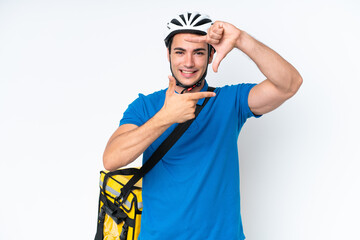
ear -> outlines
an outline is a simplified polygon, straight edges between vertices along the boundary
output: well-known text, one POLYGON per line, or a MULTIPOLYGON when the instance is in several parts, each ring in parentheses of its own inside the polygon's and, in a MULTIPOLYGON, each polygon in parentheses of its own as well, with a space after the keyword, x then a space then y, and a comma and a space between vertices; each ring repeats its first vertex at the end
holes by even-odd
POLYGON ((170 63, 170 59, 169 48, 166 48, 167 54, 167 58, 170 63))
POLYGON ((211 51, 209 59, 209 64, 212 63, 213 58, 214 54, 214 49, 212 46, 211 51))

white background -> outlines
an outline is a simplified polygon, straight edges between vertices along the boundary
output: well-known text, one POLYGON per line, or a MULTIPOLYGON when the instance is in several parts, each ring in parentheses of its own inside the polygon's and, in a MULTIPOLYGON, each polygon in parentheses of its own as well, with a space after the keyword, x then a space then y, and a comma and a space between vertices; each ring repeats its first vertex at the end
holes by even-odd
MULTIPOLYGON (((55 1, 32 1, 0 0, 0 192, 0 239, 94 239, 96 226, 99 172, 102 168, 102 155, 106 142, 117 126, 123 112, 140 92, 147 94, 167 87, 169 70, 162 36, 167 22, 174 14, 189 9, 205 12, 215 19, 231 22, 275 50, 296 67, 305 80, 298 94, 278 109, 258 119, 251 119, 245 124, 239 138, 242 202, 242 213, 245 233, 248 240, 317 240, 360 239, 358 230, 360 210, 359 102, 360 6, 358 0, 332 1, 299 1, 289 0, 267 1, 237 1, 183 0, 176 3, 168 1, 77 0, 55 1)), ((220 66, 218 75, 209 70, 208 79, 209 85, 218 86, 243 82, 260 82, 265 78, 248 57, 236 50, 230 53, 220 66)))

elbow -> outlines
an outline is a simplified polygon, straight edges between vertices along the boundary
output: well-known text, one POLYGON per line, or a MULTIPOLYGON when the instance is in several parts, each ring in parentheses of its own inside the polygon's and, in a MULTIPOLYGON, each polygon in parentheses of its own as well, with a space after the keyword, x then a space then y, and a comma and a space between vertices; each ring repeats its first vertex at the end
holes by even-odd
POLYGON ((291 86, 288 91, 289 95, 289 98, 293 96, 297 93, 301 86, 303 82, 303 80, 300 74, 297 74, 297 76, 293 78, 291 86))
POLYGON ((300 74, 299 74, 295 81, 295 93, 294 94, 299 90, 303 82, 303 79, 300 74))
POLYGON ((298 90, 301 86, 303 82, 303 79, 301 75, 299 74, 296 80, 296 84, 297 88, 296 91, 298 91, 298 90))
POLYGON ((110 171, 114 171, 115 170, 113 165, 109 159, 104 156, 103 157, 103 165, 105 169, 106 170, 110 171))
POLYGON ((103 158, 103 165, 106 170, 110 171, 114 171, 123 166, 121 163, 121 161, 116 161, 113 157, 109 156, 109 154, 104 153, 103 158))

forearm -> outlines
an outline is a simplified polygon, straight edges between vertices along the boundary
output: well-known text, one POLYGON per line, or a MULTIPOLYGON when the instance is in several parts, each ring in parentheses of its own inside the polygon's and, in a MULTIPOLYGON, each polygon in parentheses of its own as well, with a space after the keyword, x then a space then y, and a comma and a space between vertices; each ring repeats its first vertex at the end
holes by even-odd
POLYGON ((245 32, 241 31, 240 37, 236 40, 236 47, 246 54, 253 60, 260 70, 267 78, 270 81, 280 90, 284 92, 293 93, 297 91, 301 84, 302 80, 300 75, 297 70, 277 53, 271 49, 255 39, 245 32))
POLYGON ((141 126, 125 132, 118 134, 114 133, 113 137, 111 137, 108 143, 104 152, 103 159, 104 167, 108 170, 114 170, 124 166, 132 162, 136 159, 169 127, 173 124, 164 120, 166 116, 160 111, 145 123, 141 126))

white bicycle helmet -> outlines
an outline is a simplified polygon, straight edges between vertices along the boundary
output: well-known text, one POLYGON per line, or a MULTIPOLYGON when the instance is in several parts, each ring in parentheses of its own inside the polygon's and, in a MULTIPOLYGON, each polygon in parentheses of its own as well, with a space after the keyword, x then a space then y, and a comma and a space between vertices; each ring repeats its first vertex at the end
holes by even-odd
POLYGON ((166 47, 168 47, 169 43, 169 41, 175 34, 180 33, 192 33, 202 35, 206 35, 208 30, 212 24, 212 20, 207 15, 201 14, 197 12, 186 12, 179 15, 178 15, 169 22, 167 24, 167 30, 165 34, 165 39, 164 39, 166 47))

